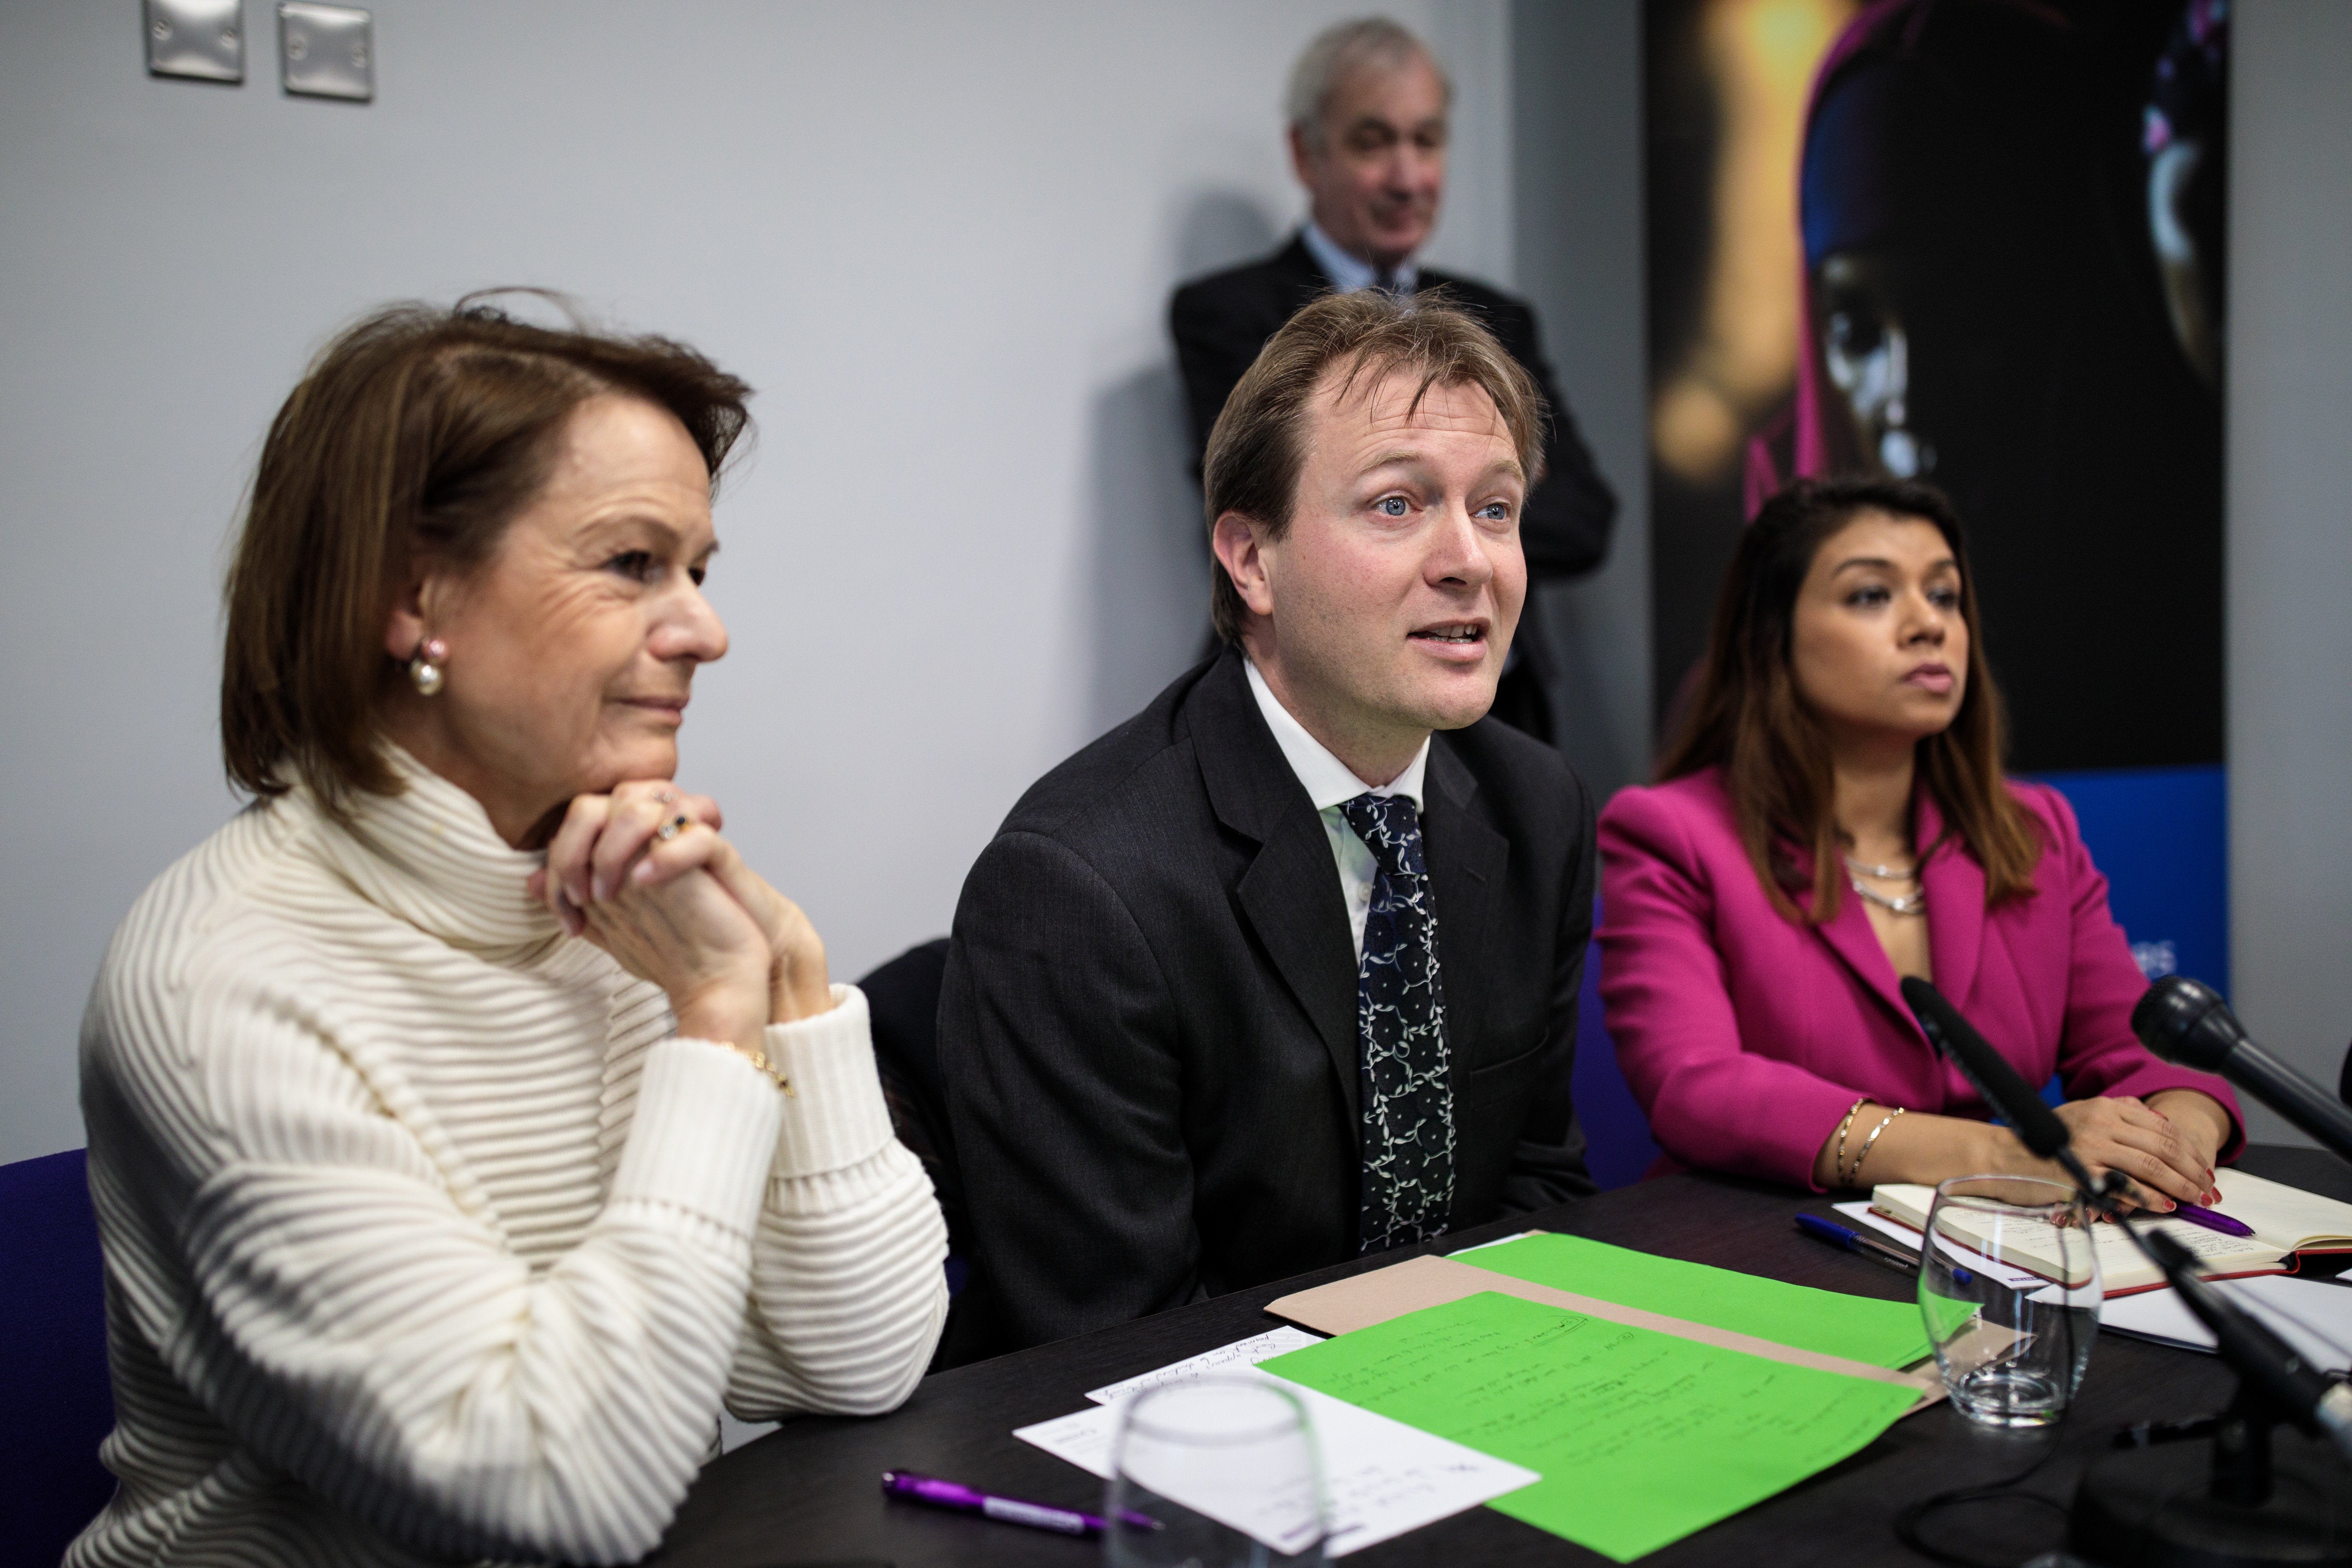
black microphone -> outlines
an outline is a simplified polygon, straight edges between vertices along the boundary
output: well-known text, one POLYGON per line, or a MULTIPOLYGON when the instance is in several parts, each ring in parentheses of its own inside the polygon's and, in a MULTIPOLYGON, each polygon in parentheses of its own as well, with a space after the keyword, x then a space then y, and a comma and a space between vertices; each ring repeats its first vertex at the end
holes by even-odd
POLYGON ((2147 1049, 2164 1060, 2222 1075, 2345 1159, 2352 1161, 2352 1110, 2321 1086, 2251 1041, 2227 1005, 2208 986, 2182 975, 2158 979, 2133 1009, 2130 1026, 2147 1049))
MULTIPOLYGON (((2011 1123, 2029 1150, 2039 1158, 2072 1161, 2064 1152, 2070 1137, 2063 1121, 2006 1059, 1926 980, 1909 976, 1901 980, 1901 993, 1931 1042, 1950 1058, 1990 1106, 2011 1123)), ((2089 1188, 2087 1177, 2069 1165, 2070 1173, 2089 1188)))
POLYGON ((2331 1441, 2347 1459, 2352 1459, 2352 1383, 2341 1382, 2311 1366, 2293 1345, 2219 1294, 2199 1273, 2197 1260, 2185 1246, 2164 1231, 2150 1229, 2134 1237, 2163 1268, 2179 1299, 2215 1334, 2217 1350, 2225 1361, 2261 1389, 2295 1424, 2331 1441))
MULTIPOLYGON (((2278 1403, 2296 1424, 2332 1441, 2347 1458, 2352 1458, 2352 1384, 2337 1383, 2309 1367, 2291 1345, 2222 1297, 2198 1275, 2196 1260, 2181 1244, 2159 1231, 2140 1231, 2118 1214, 2126 1232, 2162 1269, 2186 1306, 2215 1333, 2219 1353, 2278 1403)), ((2065 1124, 2003 1057, 1927 982, 1912 976, 1901 981, 1901 992, 1930 1041, 1952 1059, 1985 1100, 2012 1123, 2028 1149, 2038 1157, 2056 1159, 2094 1203, 2105 1207, 2122 1178, 2112 1171, 2106 1186, 2093 1182, 2070 1147, 2065 1124)))

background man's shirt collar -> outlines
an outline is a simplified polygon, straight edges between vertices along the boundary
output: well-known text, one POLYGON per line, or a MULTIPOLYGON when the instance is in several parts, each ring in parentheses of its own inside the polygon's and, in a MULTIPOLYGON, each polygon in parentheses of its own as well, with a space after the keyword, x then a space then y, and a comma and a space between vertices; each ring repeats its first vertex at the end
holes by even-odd
MULTIPOLYGON (((1377 268, 1339 246, 1309 216, 1303 225, 1300 237, 1317 263, 1332 282, 1337 292, 1349 293, 1373 286, 1378 280, 1377 268)), ((1409 295, 1417 289, 1418 264, 1410 258, 1396 269, 1394 283, 1398 292, 1409 295)))

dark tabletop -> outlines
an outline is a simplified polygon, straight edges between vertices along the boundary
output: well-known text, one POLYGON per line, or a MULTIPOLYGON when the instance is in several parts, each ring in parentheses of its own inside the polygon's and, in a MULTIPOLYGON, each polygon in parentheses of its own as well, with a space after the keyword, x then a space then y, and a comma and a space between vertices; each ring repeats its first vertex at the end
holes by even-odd
MULTIPOLYGON (((1829 1214, 1828 1202, 1759 1183, 1678 1174, 1452 1236, 1440 1242, 1218 1298, 1100 1331, 929 1377, 897 1413, 873 1419, 801 1417, 706 1468, 653 1563, 756 1568, 872 1558, 898 1564, 1088 1564, 1100 1561, 1097 1544, 884 1500, 878 1480, 885 1468, 908 1468, 1018 1498, 1093 1510, 1101 1500, 1101 1481, 1010 1436, 1013 1428, 1081 1409, 1086 1391, 1277 1326, 1263 1304, 1289 1292, 1429 1251, 1442 1252, 1537 1227, 1850 1294, 1911 1300, 1912 1278, 1803 1237, 1790 1223, 1800 1208, 1829 1214)), ((1896 1542, 1893 1520, 1906 1503, 1949 1489, 2002 1478, 2032 1458, 2051 1438, 1975 1429, 1945 1404, 1902 1420, 1856 1456, 1758 1506, 1642 1560, 1647 1568, 1769 1563, 1921 1561, 1896 1542)), ((2216 1357, 2103 1334, 2054 1453, 2031 1480, 2031 1490, 2063 1501, 2089 1461, 2124 1424, 2210 1413, 2227 1402, 2235 1380, 2216 1357)), ((1609 1560, 1486 1508, 1476 1508, 1347 1558, 1362 1567, 1606 1563, 1609 1560)), ((2014 1561, 2060 1542, 2063 1523, 2057 1512, 2009 1503, 1969 1508, 1948 1517, 1972 1550, 2014 1561)), ((2240 1168, 2352 1202, 2352 1168, 2318 1151, 2254 1146, 2240 1168)))

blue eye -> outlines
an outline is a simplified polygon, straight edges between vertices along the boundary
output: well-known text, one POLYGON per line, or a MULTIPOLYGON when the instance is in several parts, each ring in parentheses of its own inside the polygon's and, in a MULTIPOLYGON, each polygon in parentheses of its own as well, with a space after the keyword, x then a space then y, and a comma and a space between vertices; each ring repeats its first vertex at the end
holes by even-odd
POLYGON ((1502 501, 1494 501, 1480 509, 1478 516, 1499 521, 1510 521, 1511 512, 1509 503, 1502 501))
POLYGON ((1403 497, 1391 495, 1384 498, 1374 504, 1382 515, 1393 518, 1401 518, 1408 515, 1409 504, 1403 497))

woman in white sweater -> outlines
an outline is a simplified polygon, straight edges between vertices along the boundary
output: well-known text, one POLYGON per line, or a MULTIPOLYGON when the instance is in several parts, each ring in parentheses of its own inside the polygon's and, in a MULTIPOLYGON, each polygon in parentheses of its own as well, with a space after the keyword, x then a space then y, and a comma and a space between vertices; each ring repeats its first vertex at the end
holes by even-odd
POLYGON ((745 418, 747 387, 676 343, 542 329, 468 305, 385 310, 325 350, 272 425, 230 582, 222 721, 230 772, 256 803, 163 876, 136 904, 106 955, 81 1037, 91 1183, 104 1241, 118 1425, 100 1450, 120 1488, 68 1563, 360 1564, 473 1559, 623 1563, 656 1546, 713 1442, 720 1404, 747 1418, 890 1410, 919 1380, 945 1314, 944 1226, 919 1163, 893 1140, 856 990, 829 984, 817 934, 720 838, 718 807, 669 784, 692 676, 727 640, 699 586, 713 549, 711 485, 745 418))

